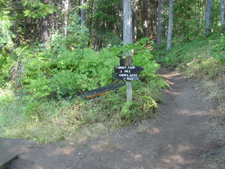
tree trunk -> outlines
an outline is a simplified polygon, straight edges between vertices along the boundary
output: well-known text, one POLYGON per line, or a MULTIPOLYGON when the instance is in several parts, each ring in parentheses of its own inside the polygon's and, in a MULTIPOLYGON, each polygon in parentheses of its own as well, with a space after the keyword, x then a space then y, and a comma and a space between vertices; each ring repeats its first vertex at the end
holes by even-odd
POLYGON ((18 16, 18 12, 20 4, 20 3, 15 0, 12 0, 12 4, 13 8, 14 9, 16 10, 13 10, 12 14, 15 18, 15 21, 13 22, 12 31, 15 36, 14 41, 15 43, 19 48, 20 44, 20 38, 19 33, 18 22, 18 18, 17 20, 18 16))
POLYGON ((123 39, 124 45, 123 43, 124 47, 126 44, 131 44, 132 42, 132 13, 131 4, 131 0, 123 0, 123 19, 124 17, 123 24, 123 39))
MULTIPOLYGON (((42 47, 46 48, 47 43, 49 36, 48 32, 49 24, 49 15, 45 16, 43 16, 41 20, 41 28, 39 36, 39 40, 38 40, 40 44, 44 44, 44 46, 42 47)), ((45 4, 49 4, 51 2, 48 0, 41 0, 41 2, 45 4)))
MULTIPOLYGON (((44 16, 41 20, 41 29, 39 37, 39 43, 42 44, 46 44, 48 39, 48 20, 47 16, 44 16)), ((45 45, 44 48, 46 47, 45 45)))
POLYGON ((169 19, 168 28, 167 43, 167 48, 166 46, 167 53, 171 48, 171 44, 172 36, 172 32, 173 18, 173 0, 169 0, 169 19))
POLYGON ((149 30, 149 35, 151 39, 152 40, 156 42, 157 42, 157 29, 158 13, 158 1, 154 0, 150 0, 149 3, 148 7, 148 11, 150 11, 150 14, 148 15, 149 25, 148 24, 149 30))
MULTIPOLYGON (((131 0, 123 0, 123 19, 124 17, 123 24, 123 45, 130 44, 132 43, 132 13, 131 0)), ((127 81, 127 101, 132 101, 132 81, 127 81)), ((126 57, 125 66, 127 66, 131 65, 131 57, 129 56, 126 57)), ((127 53, 126 55, 128 55, 127 53)))
POLYGON ((137 33, 138 19, 138 6, 139 8, 138 3, 139 0, 134 0, 133 9, 134 7, 134 23, 133 38, 133 42, 136 43, 137 41, 137 33))
POLYGON ((143 37, 149 37, 149 25, 148 21, 149 23, 148 18, 148 0, 143 0, 142 3, 142 8, 141 12, 142 18, 142 23, 143 37))
POLYGON ((213 0, 207 0, 206 17, 205 15, 206 24, 205 29, 205 34, 206 36, 210 34, 211 32, 211 18, 213 6, 213 0))
POLYGON ((90 37, 88 43, 88 47, 90 44, 90 42, 92 38, 92 26, 93 18, 94 4, 94 0, 90 1, 92 2, 89 1, 91 7, 90 11, 91 9, 90 14, 90 18, 89 27, 90 37))
POLYGON ((164 27, 164 23, 163 16, 162 16, 164 12, 164 0, 159 0, 158 13, 158 17, 157 32, 157 48, 158 50, 161 44, 162 44, 162 40, 164 27))
POLYGON ((16 19, 13 24, 13 28, 12 26, 13 30, 14 35, 15 33, 15 37, 14 41, 19 48, 20 44, 20 39, 19 34, 18 23, 18 19, 16 19))
POLYGON ((221 0, 221 26, 223 33, 224 31, 224 25, 225 19, 224 6, 224 0, 221 0))
POLYGON ((122 8, 123 5, 121 1, 120 1, 118 5, 118 25, 117 23, 118 27, 118 35, 121 41, 123 40, 123 6, 122 8))
POLYGON ((64 36, 67 36, 67 30, 68 16, 69 2, 69 0, 63 0, 62 2, 62 6, 63 6, 62 10, 64 17, 63 26, 63 30, 64 36))
MULTIPOLYGON (((85 9, 83 8, 81 8, 81 25, 85 25, 85 9)), ((81 0, 81 5, 84 5, 85 4, 85 0, 81 0)))

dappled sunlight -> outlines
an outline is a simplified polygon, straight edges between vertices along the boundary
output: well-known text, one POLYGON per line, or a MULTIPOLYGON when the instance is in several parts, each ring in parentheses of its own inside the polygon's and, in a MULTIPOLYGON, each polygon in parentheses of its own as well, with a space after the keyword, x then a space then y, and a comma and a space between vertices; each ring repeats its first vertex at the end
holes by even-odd
POLYGON ((179 79, 183 79, 185 78, 181 76, 181 73, 177 72, 171 72, 171 73, 163 75, 164 78, 169 80, 170 79, 176 79, 174 78, 179 79))
POLYGON ((170 85, 176 85, 176 84, 167 80, 166 83, 168 83, 170 85))
POLYGON ((184 158, 179 155, 172 155, 168 157, 171 161, 181 164, 184 164, 184 158))
POLYGON ((74 148, 68 147, 64 147, 66 148, 58 148, 53 151, 49 152, 48 155, 49 156, 53 155, 57 155, 61 154, 62 156, 62 154, 67 155, 71 154, 77 150, 74 148))
POLYGON ((9 97, 13 96, 13 91, 8 88, 9 89, 4 89, 0 88, 0 100, 2 98, 3 99, 7 97, 9 97))
POLYGON ((165 168, 163 167, 172 168, 179 168, 191 166, 191 164, 194 164, 195 162, 195 160, 193 159, 184 158, 183 154, 188 153, 186 152, 191 151, 191 148, 189 146, 181 144, 178 144, 177 148, 173 147, 172 145, 168 145, 165 149, 164 151, 166 152, 166 151, 170 153, 168 154, 170 155, 165 155, 165 156, 161 158, 160 163, 159 161, 157 169, 158 168, 165 168))
POLYGON ((133 154, 132 152, 131 156, 132 156, 134 161, 137 162, 138 161, 142 161, 142 155, 140 154, 133 154))
POLYGON ((101 152, 105 150, 107 148, 112 148, 116 146, 114 145, 113 144, 108 142, 109 141, 102 140, 100 141, 95 144, 91 146, 91 149, 95 150, 99 152, 101 152))
POLYGON ((180 155, 171 155, 167 156, 168 157, 162 159, 162 163, 163 162, 167 165, 165 166, 169 166, 173 167, 171 166, 175 167, 179 167, 177 166, 181 167, 181 165, 185 165, 194 163, 196 161, 194 160, 189 160, 185 159, 180 155))
POLYGON ((180 110, 177 114, 190 116, 199 115, 209 115, 209 112, 205 111, 194 111, 184 110, 180 110))
POLYGON ((178 145, 178 151, 179 153, 182 152, 190 150, 190 147, 189 146, 181 145, 182 144, 178 145))
POLYGON ((177 96, 181 94, 180 92, 176 92, 169 90, 165 90, 165 93, 167 93, 174 96, 177 96))
POLYGON ((149 134, 155 134, 160 133, 160 130, 159 129, 155 127, 151 127, 151 129, 146 130, 146 133, 149 134))

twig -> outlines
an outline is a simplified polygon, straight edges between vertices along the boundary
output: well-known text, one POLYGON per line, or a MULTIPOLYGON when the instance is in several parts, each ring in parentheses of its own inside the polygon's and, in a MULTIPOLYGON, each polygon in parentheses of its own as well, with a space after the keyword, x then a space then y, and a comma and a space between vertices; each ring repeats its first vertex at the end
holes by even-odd
POLYGON ((82 159, 87 155, 85 153, 84 155, 79 158, 82 159))
POLYGON ((206 157, 208 157, 208 156, 222 153, 224 150, 219 150, 221 151, 215 151, 205 154, 206 157))

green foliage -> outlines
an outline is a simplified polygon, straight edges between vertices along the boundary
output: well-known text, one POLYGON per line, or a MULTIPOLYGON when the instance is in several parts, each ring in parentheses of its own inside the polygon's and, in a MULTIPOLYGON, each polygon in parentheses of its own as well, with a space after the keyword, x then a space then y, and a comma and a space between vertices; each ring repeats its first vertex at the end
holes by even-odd
POLYGON ((134 55, 132 57, 132 61, 133 61, 132 65, 141 66, 145 69, 145 70, 141 72, 140 76, 143 77, 151 77, 155 74, 159 67, 159 66, 155 61, 153 58, 153 56, 150 52, 148 48, 147 49, 146 44, 150 44, 149 43, 153 44, 155 42, 150 41, 149 38, 142 38, 141 40, 136 43, 126 45, 126 46, 112 48, 112 52, 113 51, 115 56, 117 56, 121 58, 125 58, 127 53, 128 54, 134 55))
POLYGON ((8 79, 9 75, 10 67, 13 61, 13 57, 11 56, 10 58, 9 51, 12 50, 14 48, 14 44, 12 39, 14 36, 10 29, 10 28, 12 25, 11 21, 10 21, 6 11, 0 18, 0 86, 4 85, 5 78, 6 79, 8 79))
MULTIPOLYGON (((174 6, 173 15, 177 17, 173 17, 173 34, 174 38, 180 38, 183 40, 193 40, 194 38, 204 34, 205 19, 203 15, 205 12, 206 1, 201 2, 197 0, 187 1, 184 0, 180 1, 174 1, 174 6)), ((165 21, 164 25, 168 25, 168 14, 169 16, 168 4, 165 4, 165 11, 164 18, 165 16, 165 21)))
POLYGON ((111 83, 112 79, 112 76, 108 76, 113 73, 113 67, 119 62, 117 58, 112 55, 108 50, 103 50, 100 54, 90 49, 85 48, 83 49, 75 49, 72 51, 65 49, 62 52, 60 49, 58 54, 50 54, 47 50, 46 52, 36 56, 34 58, 27 60, 25 68, 26 70, 26 79, 24 79, 24 83, 26 83, 26 89, 31 93, 35 93, 35 95, 43 96, 56 93, 59 97, 63 95, 68 94, 72 95, 76 92, 81 91, 94 89, 100 86, 104 86, 111 83))
POLYGON ((112 45, 111 46, 120 44, 121 40, 121 37, 117 36, 121 33, 122 29, 120 28, 122 25, 122 20, 123 20, 122 16, 118 15, 118 10, 122 10, 122 4, 120 0, 109 0, 111 1, 103 0, 99 0, 97 1, 91 0, 86 2, 88 7, 85 12, 89 14, 89 15, 90 16, 86 15, 86 22, 90 31, 91 35, 90 39, 89 40, 90 44, 94 45, 98 44, 99 48, 104 47, 108 47, 108 45, 112 45))
POLYGON ((23 12, 26 17, 36 18, 40 19, 41 17, 46 16, 49 14, 51 14, 55 12, 55 10, 54 6, 50 4, 45 4, 40 2, 42 1, 38 0, 31 0, 33 1, 27 0, 22 0, 22 4, 25 9, 23 12))
MULTIPOLYGON (((178 67, 185 68, 187 63, 191 62, 194 57, 198 57, 198 55, 202 55, 202 50, 201 48, 206 46, 208 45, 208 41, 206 40, 204 36, 199 36, 199 37, 189 41, 183 41, 179 42, 175 39, 173 40, 177 42, 175 43, 173 43, 173 47, 170 52, 165 52, 167 51, 163 49, 159 50, 155 50, 152 52, 154 57, 155 60, 156 58, 156 61, 167 67, 174 68, 174 67, 178 67)), ((207 52, 207 49, 206 51, 203 52, 207 52)))
POLYGON ((79 98, 75 98, 71 102, 64 100, 50 100, 42 99, 26 100, 23 98, 20 102, 16 101, 13 93, 9 90, 0 90, 0 137, 10 137, 24 139, 30 139, 46 143, 57 141, 69 138, 73 138, 80 133, 85 126, 89 126, 93 129, 96 124, 100 124, 106 128, 114 130, 116 128, 153 116, 157 107, 157 102, 160 101, 161 95, 160 91, 164 83, 161 78, 156 76, 146 83, 139 81, 133 83, 134 96, 134 101, 126 103, 126 87, 121 88, 118 92, 109 92, 101 97, 86 101, 79 98))
POLYGON ((183 69, 190 75, 192 75, 199 79, 206 78, 213 79, 217 77, 217 75, 222 74, 224 71, 225 56, 224 53, 225 49, 224 46, 225 40, 224 35, 214 33, 210 36, 206 38, 204 36, 200 36, 194 40, 183 42, 178 43, 174 43, 173 49, 168 53, 163 50, 155 50, 153 53, 155 59, 159 62, 165 66, 172 68, 183 69))
MULTIPOLYGON (((67 45, 67 38, 57 34, 50 40, 52 41, 47 48, 47 49, 40 53, 37 49, 26 48, 22 49, 17 55, 22 55, 24 59, 23 58, 24 67, 23 82, 26 92, 36 98, 36 97, 55 96, 59 98, 63 96, 71 96, 77 92, 95 89, 104 86, 111 84, 113 81, 114 66, 119 65, 119 58, 117 56, 123 51, 131 51, 135 52, 133 59, 133 65, 138 65, 143 67, 146 69, 140 75, 140 77, 146 80, 153 77, 159 66, 152 58, 153 58, 148 49, 145 47, 147 39, 144 39, 135 44, 129 45, 125 47, 115 47, 111 49, 104 48, 99 52, 86 48, 80 48, 77 42, 77 47, 74 45, 71 51, 71 45, 67 45)), ((83 29, 81 26, 76 29, 83 29)))
POLYGON ((87 45, 89 35, 88 32, 89 31, 85 26, 81 26, 80 22, 80 18, 76 13, 71 15, 70 15, 69 19, 69 23, 67 27, 69 34, 69 36, 67 36, 66 41, 67 45, 68 45, 73 48, 79 46, 77 45, 86 46, 86 43, 87 45))
POLYGON ((6 11, 3 15, 3 16, 0 17, 0 49, 1 51, 4 46, 12 47, 13 44, 12 39, 13 34, 10 30, 10 26, 11 28, 12 24, 7 15, 7 12, 6 11))
POLYGON ((225 42, 225 36, 222 34, 219 39, 215 41, 215 40, 210 42, 211 47, 210 54, 214 57, 220 62, 223 64, 225 63, 225 44, 224 46, 225 42))

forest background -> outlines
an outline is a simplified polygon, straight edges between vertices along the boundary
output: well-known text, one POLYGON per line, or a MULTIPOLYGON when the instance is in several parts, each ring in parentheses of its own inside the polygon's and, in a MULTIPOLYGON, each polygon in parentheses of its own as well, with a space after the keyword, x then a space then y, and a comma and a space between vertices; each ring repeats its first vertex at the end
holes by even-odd
POLYGON ((224 93, 225 79, 224 74, 225 52, 224 19, 224 0, 216 0, 132 0, 132 34, 133 44, 123 46, 123 4, 131 0, 78 0, 0 0, 0 94, 0 136, 37 140, 41 142, 50 142, 73 137, 79 133, 81 137, 87 137, 107 129, 114 130, 119 127, 157 115, 157 103, 161 102, 161 89, 168 86, 156 73, 161 65, 171 68, 183 69, 188 75, 201 79, 202 94, 206 95, 208 99, 214 99, 221 103, 218 108, 221 114, 221 120, 224 120, 224 93), (74 94, 113 84, 119 82, 113 78, 114 72, 114 66, 119 65, 124 56, 122 51, 128 51, 132 54, 133 65, 143 66, 145 70, 140 75, 140 81, 133 82, 133 102, 125 102, 125 86, 118 91, 109 92, 101 97, 86 101, 78 97, 71 99, 74 94))

